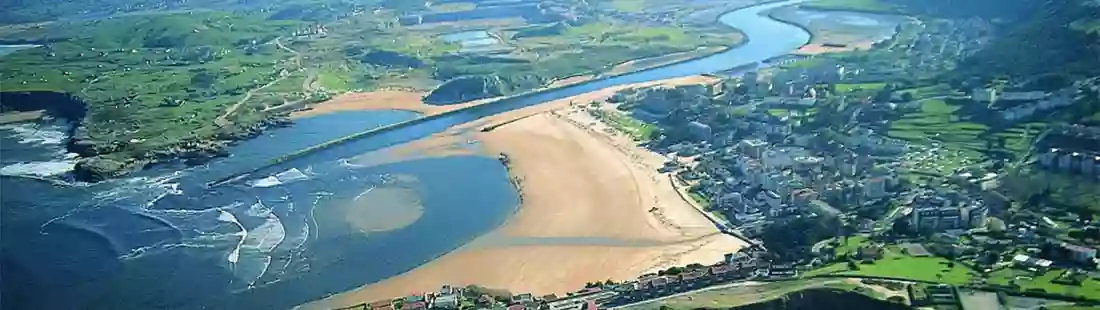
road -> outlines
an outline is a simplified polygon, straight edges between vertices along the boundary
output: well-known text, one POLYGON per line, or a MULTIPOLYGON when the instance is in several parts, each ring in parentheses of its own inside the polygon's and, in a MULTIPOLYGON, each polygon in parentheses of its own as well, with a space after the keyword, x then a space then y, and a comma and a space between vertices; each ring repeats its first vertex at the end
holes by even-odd
MULTIPOLYGON (((249 100, 250 100, 255 93, 271 86, 285 79, 285 78, 291 74, 283 74, 274 80, 257 88, 252 89, 245 93, 244 97, 243 97, 231 106, 220 116, 215 120, 215 124, 220 127, 225 126, 229 124, 228 118, 249 100)), ((303 70, 301 61, 302 57, 300 53, 287 47, 281 43, 280 38, 275 38, 272 43, 276 45, 279 48, 294 54, 294 61, 297 67, 294 71, 299 71, 303 70)))
MULTIPOLYGON (((624 309, 658 302, 674 298, 688 296, 710 291, 727 289, 739 287, 759 286, 764 285, 782 282, 784 281, 753 281, 749 281, 737 282, 714 286, 707 287, 685 292, 660 297, 623 305, 611 307, 608 309, 624 309)), ((843 281, 843 279, 838 278, 834 279, 819 280, 811 279, 791 279, 785 282, 791 282, 798 286, 797 289, 791 290, 792 286, 784 286, 771 290, 760 292, 753 292, 745 295, 759 295, 759 300, 750 301, 753 303, 765 301, 779 296, 778 295, 772 296, 776 293, 784 294, 792 291, 796 291, 805 289, 843 281)), ((727 307, 732 305, 723 305, 727 307)))
POLYGON ((660 301, 672 298, 690 295, 708 291, 723 289, 741 286, 751 286, 764 284, 768 282, 750 281, 743 282, 737 282, 715 286, 707 287, 691 291, 684 292, 641 301, 629 304, 612 307, 608 309, 620 309, 637 306, 660 301))

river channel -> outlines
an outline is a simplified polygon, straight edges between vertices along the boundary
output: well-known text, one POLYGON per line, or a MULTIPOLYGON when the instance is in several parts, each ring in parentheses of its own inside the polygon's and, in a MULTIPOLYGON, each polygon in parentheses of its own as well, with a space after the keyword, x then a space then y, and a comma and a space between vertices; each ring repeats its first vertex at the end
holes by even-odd
MULTIPOLYGON (((421 138, 482 117, 613 86, 714 72, 755 63, 793 51, 809 40, 809 34, 797 27, 769 19, 762 12, 800 1, 785 1, 744 8, 720 16, 719 21, 744 32, 749 42, 717 54, 686 62, 516 97, 383 131, 256 171, 222 186, 206 187, 206 182, 236 171, 246 171, 285 154, 363 130, 416 119, 419 115, 403 112, 351 112, 307 118, 292 127, 277 129, 233 148, 233 156, 198 167, 159 167, 130 178, 64 187, 24 178, 0 177, 3 297, 7 309, 194 309, 284 309, 405 272, 455 249, 500 225, 516 210, 519 200, 503 166, 492 157, 462 156, 416 160, 366 167, 349 164, 347 158, 421 138), (408 225, 379 225, 369 212, 353 223, 340 219, 343 208, 380 192, 408 195, 392 204, 418 204, 414 207, 385 209, 383 213, 408 220, 408 225)), ((23 124, 0 126, 4 147, 0 165, 32 170, 71 161, 71 155, 64 153, 59 125, 23 124)))

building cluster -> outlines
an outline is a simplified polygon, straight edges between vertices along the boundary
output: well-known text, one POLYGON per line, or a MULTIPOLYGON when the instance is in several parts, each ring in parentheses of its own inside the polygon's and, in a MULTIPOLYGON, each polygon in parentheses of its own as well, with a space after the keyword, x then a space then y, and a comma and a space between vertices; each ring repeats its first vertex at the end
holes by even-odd
POLYGON ((765 253, 751 247, 735 253, 726 254, 722 261, 708 266, 695 264, 690 266, 673 268, 666 272, 644 275, 635 280, 618 283, 598 283, 562 296, 552 294, 537 296, 529 293, 513 294, 492 293, 486 290, 443 285, 438 292, 418 293, 391 299, 380 300, 342 309, 383 310, 456 309, 503 310, 597 310, 601 307, 615 306, 703 288, 710 286, 751 279, 775 279, 797 277, 797 272, 792 264, 770 264, 763 258, 765 253))
POLYGON ((940 232, 950 230, 964 230, 984 226, 988 211, 988 207, 981 198, 968 196, 956 191, 938 190, 926 190, 915 195, 910 204, 912 208, 909 219, 910 227, 916 231, 927 232, 940 232))
POLYGON ((992 107, 996 107, 995 111, 1003 121, 1013 122, 1030 118, 1038 113, 1069 106, 1073 104, 1073 98, 1076 91, 1075 86, 1054 92, 1031 91, 1017 92, 1003 92, 990 88, 973 89, 971 97, 974 101, 987 104, 992 107))
POLYGON ((1038 163, 1040 167, 1050 170, 1078 174, 1093 179, 1100 180, 1100 153, 1092 152, 1076 152, 1053 148, 1039 155, 1038 163))
POLYGON ((327 35, 328 30, 323 24, 317 23, 300 27, 296 30, 292 32, 293 36, 323 36, 327 35))
POLYGON ((847 209, 876 206, 894 196, 899 185, 899 173, 888 165, 879 163, 869 152, 860 152, 861 148, 832 151, 815 151, 809 141, 785 145, 784 141, 805 140, 788 138, 791 134, 777 134, 766 121, 755 121, 746 117, 742 127, 758 134, 739 141, 716 140, 713 144, 702 142, 694 149, 679 144, 669 148, 674 151, 693 150, 687 154, 701 154, 698 166, 686 173, 686 178, 698 180, 696 191, 709 198, 713 210, 724 213, 731 223, 750 236, 762 230, 767 224, 790 217, 811 214, 836 216, 840 211, 832 205, 843 205, 847 209))
POLYGON ((689 268, 677 274, 656 275, 652 274, 644 275, 637 280, 622 283, 614 289, 620 294, 610 305, 624 304, 699 289, 710 286, 751 279, 780 279, 796 277, 798 273, 793 264, 773 264, 766 261, 762 258, 763 252, 751 250, 743 250, 739 252, 727 254, 724 260, 711 266, 697 266, 693 268, 689 268))

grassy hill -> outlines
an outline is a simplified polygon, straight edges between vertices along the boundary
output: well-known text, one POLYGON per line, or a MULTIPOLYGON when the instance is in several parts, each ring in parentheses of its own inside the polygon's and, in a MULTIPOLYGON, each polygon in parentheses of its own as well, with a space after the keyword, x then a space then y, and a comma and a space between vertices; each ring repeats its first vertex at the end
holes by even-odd
POLYGON ((849 10, 882 13, 888 13, 945 18, 964 18, 973 17, 1015 19, 1026 15, 1031 11, 1042 5, 1041 1, 1021 0, 813 0, 802 5, 805 8, 829 10, 849 10))
POLYGON ((250 90, 278 79, 281 71, 292 69, 292 54, 273 45, 274 38, 287 33, 298 24, 291 21, 270 21, 260 16, 247 16, 222 13, 194 13, 116 18, 100 21, 54 24, 48 32, 53 42, 39 48, 23 50, 6 56, 0 71, 0 80, 5 92, 45 91, 70 94, 87 103, 88 110, 76 137, 78 146, 70 149, 94 160, 130 161, 136 159, 149 160, 182 150, 184 146, 243 134, 266 120, 266 115, 254 109, 241 109, 227 118, 229 127, 214 122, 250 90))
POLYGON ((992 73, 1010 77, 1023 78, 1047 74, 1062 75, 1072 79, 1100 74, 1100 35, 1095 30, 1100 14, 1100 5, 1086 5, 1084 1, 1056 0, 1047 0, 1042 2, 1042 9, 1035 12, 1016 27, 1009 27, 1006 35, 996 40, 988 47, 962 63, 956 74, 960 76, 987 76, 992 73))

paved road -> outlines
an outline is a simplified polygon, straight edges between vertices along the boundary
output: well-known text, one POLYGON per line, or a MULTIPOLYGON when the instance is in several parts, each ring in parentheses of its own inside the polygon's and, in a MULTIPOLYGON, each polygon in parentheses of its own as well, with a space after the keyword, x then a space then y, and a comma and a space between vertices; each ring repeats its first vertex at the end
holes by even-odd
POLYGON ((768 282, 750 281, 743 282, 738 282, 715 286, 707 287, 691 291, 684 292, 641 301, 624 305, 616 306, 608 309, 619 309, 647 304, 672 298, 690 295, 708 291, 723 289, 741 286, 751 286, 764 284, 768 282))

